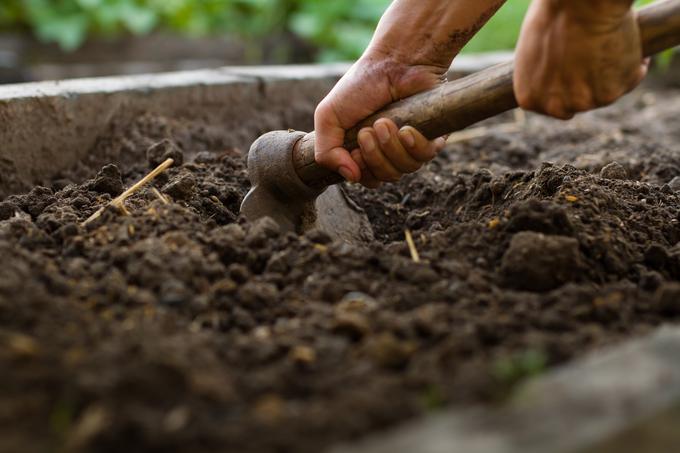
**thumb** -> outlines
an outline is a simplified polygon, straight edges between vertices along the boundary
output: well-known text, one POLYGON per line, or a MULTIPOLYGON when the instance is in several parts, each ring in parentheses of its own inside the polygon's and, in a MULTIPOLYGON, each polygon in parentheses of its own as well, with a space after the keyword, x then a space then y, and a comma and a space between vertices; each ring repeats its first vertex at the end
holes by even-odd
POLYGON ((359 182, 361 179, 361 171, 360 169, 347 150, 341 147, 337 147, 326 150, 320 149, 318 143, 315 152, 315 159, 318 164, 322 166, 338 172, 345 179, 350 182, 359 182))
POLYGON ((359 182, 362 176, 360 168, 352 158, 348 150, 343 147, 345 135, 345 130, 340 124, 335 115, 320 106, 315 115, 315 159, 318 164, 331 170, 338 172, 342 177, 351 182, 359 182))

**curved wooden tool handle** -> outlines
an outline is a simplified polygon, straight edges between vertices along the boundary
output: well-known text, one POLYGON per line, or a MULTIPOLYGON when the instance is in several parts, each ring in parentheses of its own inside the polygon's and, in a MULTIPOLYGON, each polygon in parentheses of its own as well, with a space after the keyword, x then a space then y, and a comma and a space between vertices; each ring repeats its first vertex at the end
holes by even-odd
MULTIPOLYGON (((400 127, 407 125, 413 126, 430 140, 464 128, 483 120, 517 107, 513 89, 513 77, 514 63, 510 62, 495 66, 464 78, 443 84, 432 90, 415 95, 392 104, 380 112, 369 117, 346 133, 345 148, 351 150, 357 148, 357 135, 361 128, 372 125, 378 118, 390 118, 400 127)), ((642 36, 644 56, 650 56, 661 51, 680 45, 680 0, 663 0, 641 9, 638 13, 638 22, 642 36)), ((342 177, 336 173, 318 165, 314 157, 314 131, 299 141, 293 151, 293 164, 300 178, 311 187, 319 189, 344 181, 342 177)))

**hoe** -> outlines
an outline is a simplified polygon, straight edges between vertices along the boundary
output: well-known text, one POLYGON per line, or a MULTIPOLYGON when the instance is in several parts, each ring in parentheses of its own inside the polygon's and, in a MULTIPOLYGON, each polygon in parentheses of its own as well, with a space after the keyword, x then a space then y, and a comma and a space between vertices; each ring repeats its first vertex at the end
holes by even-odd
MULTIPOLYGON (((340 184, 343 180, 338 174, 318 165, 314 159, 315 132, 275 131, 264 135, 254 142, 248 155, 248 170, 252 188, 242 203, 241 212, 251 221, 264 217, 272 217, 284 230, 302 232, 315 227, 335 238, 350 241, 372 238, 372 230, 364 212, 348 198, 340 184)), ((459 130, 517 107, 513 89, 513 62, 508 62, 488 69, 394 103, 360 123, 346 134, 345 149, 357 148, 357 133, 361 128, 373 124, 378 118, 390 118, 400 127, 409 124, 431 139, 459 130)), ((638 21, 642 37, 644 55, 649 56, 680 45, 680 0, 667 0, 658 2, 639 10, 638 21)))

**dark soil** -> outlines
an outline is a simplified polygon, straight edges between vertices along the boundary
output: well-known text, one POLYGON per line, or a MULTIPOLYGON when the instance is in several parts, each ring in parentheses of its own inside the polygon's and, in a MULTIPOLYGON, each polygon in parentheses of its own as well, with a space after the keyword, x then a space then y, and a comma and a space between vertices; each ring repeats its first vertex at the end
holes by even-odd
POLYGON ((424 170, 375 192, 352 186, 350 193, 371 217, 377 240, 370 244, 338 244, 316 230, 301 236, 282 233, 268 218, 251 225, 238 217, 238 206, 248 186, 242 151, 222 148, 219 140, 171 119, 146 116, 103 137, 81 167, 25 194, 0 201, 0 376, 0 452, 86 451, 171 452, 219 451, 317 452, 336 442, 350 440, 445 405, 499 402, 520 379, 598 347, 648 332, 655 326, 680 319, 680 93, 639 91, 614 107, 564 123, 533 117, 513 131, 491 125, 484 136, 452 145, 424 170), (84 229, 80 223, 169 154, 183 161, 153 183, 171 202, 165 205, 151 190, 143 190, 128 201, 129 217, 112 211, 84 229), (403 236, 406 228, 412 231, 423 262, 413 262, 403 236))

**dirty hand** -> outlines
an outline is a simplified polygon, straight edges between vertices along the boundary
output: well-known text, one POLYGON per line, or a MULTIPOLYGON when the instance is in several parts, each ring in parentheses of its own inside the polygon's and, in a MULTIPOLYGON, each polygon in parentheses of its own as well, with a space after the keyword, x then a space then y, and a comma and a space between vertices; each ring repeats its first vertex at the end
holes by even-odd
POLYGON ((523 108, 563 119, 570 119, 576 113, 610 104, 637 86, 647 73, 647 61, 643 61, 640 35, 631 0, 534 0, 525 19, 516 51, 516 64, 514 80, 515 94, 519 105, 523 108))
POLYGON ((394 0, 382 18, 371 43, 365 53, 317 108, 315 116, 316 144, 316 161, 321 165, 338 172, 349 181, 360 182, 368 187, 378 187, 380 183, 397 181, 403 174, 414 172, 435 156, 445 143, 442 138, 429 141, 412 127, 403 127, 400 131, 393 121, 386 119, 377 120, 372 126, 361 130, 358 137, 359 149, 347 150, 343 148, 345 132, 358 123, 393 102, 431 88, 442 83, 454 57, 467 42, 506 0, 394 0))
POLYGON ((347 181, 360 182, 367 187, 376 188, 383 182, 395 182, 404 174, 415 172, 426 162, 432 159, 444 145, 444 139, 429 141, 415 129, 409 126, 400 128, 390 119, 381 119, 375 122, 372 127, 363 128, 357 136, 360 149, 344 150, 343 145, 346 131, 359 122, 392 102, 431 88, 441 82, 446 69, 434 66, 414 66, 398 62, 389 57, 372 53, 363 56, 340 81, 326 98, 318 106, 315 115, 316 147, 316 159, 319 164, 338 171, 347 181))

